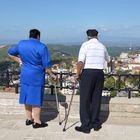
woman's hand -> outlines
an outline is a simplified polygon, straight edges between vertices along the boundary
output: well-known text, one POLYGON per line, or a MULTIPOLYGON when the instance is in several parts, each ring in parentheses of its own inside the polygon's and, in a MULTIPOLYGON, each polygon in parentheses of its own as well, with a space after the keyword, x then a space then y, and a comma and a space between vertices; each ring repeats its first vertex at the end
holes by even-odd
POLYGON ((22 61, 21 61, 20 57, 17 56, 9 55, 10 58, 16 62, 21 66, 22 65, 22 61))
POLYGON ((59 80, 58 79, 58 76, 54 74, 50 74, 50 77, 55 81, 59 80))
POLYGON ((20 58, 19 61, 20 62, 18 62, 21 67, 22 63, 21 59, 20 58))
POLYGON ((58 80, 58 76, 53 73, 51 69, 52 68, 47 68, 49 69, 46 69, 47 74, 53 79, 51 80, 57 81, 58 80))

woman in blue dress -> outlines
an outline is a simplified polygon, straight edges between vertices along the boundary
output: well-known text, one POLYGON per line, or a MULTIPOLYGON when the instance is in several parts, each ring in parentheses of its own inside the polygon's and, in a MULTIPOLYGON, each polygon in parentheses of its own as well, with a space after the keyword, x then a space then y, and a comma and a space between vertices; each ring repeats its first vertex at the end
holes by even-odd
POLYGON ((27 125, 31 125, 32 123, 33 128, 45 127, 48 125, 40 121, 41 106, 42 106, 44 90, 45 79, 45 75, 46 71, 55 81, 57 77, 52 73, 51 69, 50 56, 47 48, 44 44, 40 42, 40 33, 41 32, 36 29, 32 29, 29 33, 29 39, 20 41, 15 47, 12 47, 8 49, 8 53, 11 58, 12 59, 17 62, 21 65, 20 84, 20 92, 19 103, 25 105, 26 115, 26 119, 27 117, 25 124, 27 125))

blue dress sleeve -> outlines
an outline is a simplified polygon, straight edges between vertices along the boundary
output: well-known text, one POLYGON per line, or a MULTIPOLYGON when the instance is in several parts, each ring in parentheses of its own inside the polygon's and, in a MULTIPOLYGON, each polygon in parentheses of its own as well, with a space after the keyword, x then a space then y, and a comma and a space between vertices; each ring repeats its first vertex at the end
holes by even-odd
POLYGON ((42 60, 43 68, 50 68, 51 66, 51 61, 49 52, 47 47, 44 47, 42 55, 42 60))
POLYGON ((11 55, 15 56, 19 55, 18 48, 18 44, 17 46, 9 48, 8 50, 8 54, 11 55))

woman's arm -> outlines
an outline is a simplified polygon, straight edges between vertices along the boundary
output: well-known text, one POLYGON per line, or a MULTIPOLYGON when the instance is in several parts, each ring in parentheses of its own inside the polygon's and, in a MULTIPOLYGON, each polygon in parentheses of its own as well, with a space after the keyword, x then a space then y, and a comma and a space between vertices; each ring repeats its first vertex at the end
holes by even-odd
POLYGON ((22 65, 22 63, 21 59, 17 56, 9 55, 10 58, 16 62, 20 64, 18 65, 22 65))
POLYGON ((49 74, 49 75, 55 82, 58 78, 57 75, 56 75, 52 72, 51 68, 47 68, 49 69, 46 69, 46 73, 49 74))

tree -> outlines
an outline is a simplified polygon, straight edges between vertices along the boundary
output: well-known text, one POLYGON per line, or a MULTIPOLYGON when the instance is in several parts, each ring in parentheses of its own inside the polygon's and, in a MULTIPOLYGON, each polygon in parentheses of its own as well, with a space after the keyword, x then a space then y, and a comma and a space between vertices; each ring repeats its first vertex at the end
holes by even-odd
POLYGON ((6 70, 11 66, 11 62, 9 61, 1 61, 0 64, 0 72, 8 71, 6 70))

